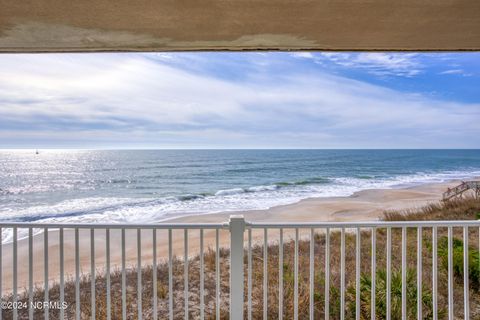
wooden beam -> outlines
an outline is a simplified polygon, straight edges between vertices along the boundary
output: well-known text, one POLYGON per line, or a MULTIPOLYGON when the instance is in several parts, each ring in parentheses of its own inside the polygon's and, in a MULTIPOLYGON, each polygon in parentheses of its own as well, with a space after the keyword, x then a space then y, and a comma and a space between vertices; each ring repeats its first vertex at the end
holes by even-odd
POLYGON ((114 0, 87 0, 77 1, 55 0, 0 0, 0 52, 131 51, 214 50, 468 50, 480 50, 480 1, 476 0, 247 0, 114 0))

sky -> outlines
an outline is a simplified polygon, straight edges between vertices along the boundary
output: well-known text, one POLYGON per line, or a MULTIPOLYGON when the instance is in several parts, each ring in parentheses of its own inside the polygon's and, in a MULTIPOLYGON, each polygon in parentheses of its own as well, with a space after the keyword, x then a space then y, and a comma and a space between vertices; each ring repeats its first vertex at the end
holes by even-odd
POLYGON ((257 148, 480 148, 480 53, 359 53, 341 52, 204 52, 184 53, 99 53, 77 54, 0 54, 0 149, 34 149, 64 148, 94 149, 257 148))

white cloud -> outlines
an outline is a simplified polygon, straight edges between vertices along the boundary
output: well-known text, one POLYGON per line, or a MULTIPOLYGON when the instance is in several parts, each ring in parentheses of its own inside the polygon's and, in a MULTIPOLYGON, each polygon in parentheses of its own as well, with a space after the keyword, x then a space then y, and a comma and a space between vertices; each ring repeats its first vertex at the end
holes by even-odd
POLYGON ((417 53, 342 53, 326 52, 320 54, 320 56, 342 66, 352 68, 359 68, 375 75, 384 76, 400 76, 409 77, 417 75, 423 72, 423 66, 417 58, 417 53))
MULTIPOLYGON (((0 57, 0 146, 55 144, 65 146, 70 142, 80 146, 195 147, 451 147, 480 146, 466 136, 479 136, 480 105, 465 104, 433 100, 417 94, 408 94, 354 80, 322 73, 299 74, 293 71, 259 77, 247 82, 239 82, 201 73, 190 72, 136 54, 94 54, 90 55, 9 55, 0 57)), ((403 65, 400 60, 374 58, 377 64, 403 65)), ((361 60, 372 61, 371 57, 361 60)))
POLYGON ((294 52, 290 54, 293 55, 291 56, 298 58, 302 58, 313 59, 314 57, 314 55, 310 52, 294 52))
POLYGON ((465 72, 463 69, 449 69, 451 70, 446 70, 439 73, 441 75, 457 75, 468 76, 472 76, 472 74, 470 73, 465 72))

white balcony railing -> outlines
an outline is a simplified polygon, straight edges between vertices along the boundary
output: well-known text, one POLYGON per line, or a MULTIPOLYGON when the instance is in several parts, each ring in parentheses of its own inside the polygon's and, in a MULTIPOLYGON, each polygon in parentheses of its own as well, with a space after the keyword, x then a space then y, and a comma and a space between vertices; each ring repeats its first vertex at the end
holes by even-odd
POLYGON ((411 319, 412 307, 417 318, 470 318, 471 312, 478 317, 480 308, 478 296, 471 301, 472 292, 478 295, 479 283, 471 283, 472 275, 480 271, 478 252, 480 245, 480 221, 434 221, 327 223, 273 223, 247 222, 240 216, 232 216, 228 223, 194 224, 52 224, 0 223, 0 234, 11 233, 11 239, 0 245, 0 290, 2 297, 1 319, 37 318, 42 315, 45 319, 87 318, 124 319, 158 319, 163 315, 171 319, 178 318, 178 301, 182 302, 180 316, 186 318, 220 318, 228 309, 230 319, 290 318, 361 319, 394 319, 393 314, 398 311, 403 319, 411 319), (157 272, 135 272, 136 302, 127 299, 132 293, 131 272, 147 265, 157 272), (397 270, 401 276, 401 290, 397 293, 393 279, 397 270), (206 249, 215 257, 213 266, 206 267, 206 249), (414 290, 407 270, 413 265, 416 272, 414 290), (229 286, 222 292, 222 274, 229 273, 229 286), (385 270, 385 288, 379 288, 379 270, 385 270), (159 276, 166 279, 163 284, 168 288, 159 295, 159 276), (221 254, 227 255, 227 265, 221 268, 221 254), (214 284, 214 289, 204 287, 208 277, 214 284), (112 288, 114 273, 122 280, 112 288), (175 275, 179 273, 183 266, 183 285, 175 275), (471 256, 478 260, 479 266, 471 265, 471 256), (59 304, 46 304, 41 308, 36 304, 51 301, 59 304), (368 279, 369 287, 367 293, 362 279, 368 279), (192 271, 199 276, 190 282, 192 271), (199 303, 193 310, 191 299, 199 303), (87 294, 90 298, 87 304, 83 303, 87 294), (66 294, 66 290, 73 290, 74 294, 66 294), (416 302, 412 305, 412 291, 416 302), (89 280, 89 291, 84 287, 89 280), (423 295, 427 289, 432 295, 423 295))

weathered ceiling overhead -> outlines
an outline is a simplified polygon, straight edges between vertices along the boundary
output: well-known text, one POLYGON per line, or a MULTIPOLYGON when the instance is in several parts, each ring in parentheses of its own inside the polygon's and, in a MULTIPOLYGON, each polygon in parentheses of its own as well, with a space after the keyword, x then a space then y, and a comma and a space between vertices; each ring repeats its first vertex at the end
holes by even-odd
POLYGON ((258 49, 293 50, 480 50, 480 0, 202 0, 13 0, 0 0, 0 51, 6 52, 121 51, 220 50, 253 50, 258 49))

